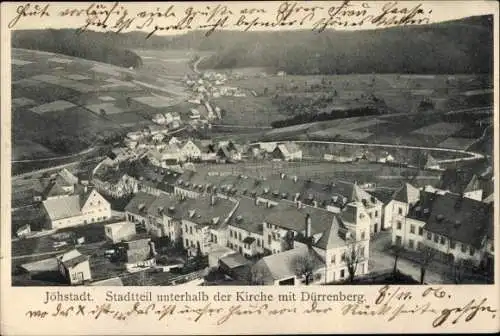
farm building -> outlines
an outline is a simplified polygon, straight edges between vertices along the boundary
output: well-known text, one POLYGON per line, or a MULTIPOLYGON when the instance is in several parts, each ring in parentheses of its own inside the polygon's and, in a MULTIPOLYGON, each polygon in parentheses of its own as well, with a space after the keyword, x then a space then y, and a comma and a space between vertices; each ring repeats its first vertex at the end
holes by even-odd
POLYGON ((117 243, 122 241, 131 239, 136 233, 136 228, 134 223, 125 221, 121 222, 115 223, 105 225, 104 230, 105 228, 105 233, 107 240, 113 243, 117 243))
POLYGON ((17 237, 24 237, 28 236, 31 232, 31 228, 29 224, 24 224, 26 225, 21 226, 16 232, 17 237))
POLYGON ((58 268, 60 272, 66 280, 70 285, 75 285, 82 284, 87 281, 91 280, 91 273, 89 261, 89 256, 81 254, 78 250, 74 249, 58 257, 57 258, 58 268))
POLYGON ((288 161, 297 160, 301 160, 302 158, 302 151, 297 144, 296 144, 292 142, 288 142, 286 143, 277 145, 277 147, 273 150, 272 155, 274 158, 283 160, 288 161))
POLYGON ((110 203, 102 196, 98 193, 96 189, 89 190, 85 186, 75 194, 63 196, 56 198, 51 198, 43 201, 43 212, 46 219, 46 224, 48 229, 57 229, 96 222, 102 221, 111 217, 111 210, 110 203))

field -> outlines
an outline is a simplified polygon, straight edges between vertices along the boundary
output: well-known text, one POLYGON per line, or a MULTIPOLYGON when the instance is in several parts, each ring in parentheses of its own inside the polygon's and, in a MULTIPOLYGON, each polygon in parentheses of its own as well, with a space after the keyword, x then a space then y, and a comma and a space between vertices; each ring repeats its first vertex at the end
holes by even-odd
MULTIPOLYGON (((45 158, 51 156, 66 155, 78 152, 94 143, 97 138, 101 138, 120 132, 126 132, 130 127, 137 128, 152 123, 146 119, 159 112, 165 112, 185 97, 183 85, 179 79, 165 78, 167 66, 154 70, 151 64, 136 70, 132 70, 92 61, 33 50, 12 49, 12 108, 13 152, 15 160, 45 158)), ((191 59, 184 53, 159 52, 161 57, 155 62, 157 66, 171 57, 175 65, 169 65, 170 69, 184 70, 191 59)), ((177 112, 188 114, 189 110, 177 112)))

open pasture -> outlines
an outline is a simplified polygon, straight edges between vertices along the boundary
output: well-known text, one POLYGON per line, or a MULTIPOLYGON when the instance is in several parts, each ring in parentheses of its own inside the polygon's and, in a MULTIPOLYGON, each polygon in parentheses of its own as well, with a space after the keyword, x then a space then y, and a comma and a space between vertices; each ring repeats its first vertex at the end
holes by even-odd
POLYGON ((70 108, 76 106, 72 103, 64 100, 58 100, 56 101, 37 106, 30 109, 33 112, 39 114, 43 114, 49 112, 62 111, 70 108))
POLYGON ((96 104, 84 106, 90 110, 94 113, 99 115, 104 114, 104 115, 122 113, 123 111, 112 103, 102 103, 100 104, 96 104))
POLYGON ((440 122, 423 127, 415 130, 413 133, 417 134, 433 136, 436 135, 441 135, 448 136, 453 134, 459 131, 463 128, 463 125, 459 123, 454 123, 440 122))

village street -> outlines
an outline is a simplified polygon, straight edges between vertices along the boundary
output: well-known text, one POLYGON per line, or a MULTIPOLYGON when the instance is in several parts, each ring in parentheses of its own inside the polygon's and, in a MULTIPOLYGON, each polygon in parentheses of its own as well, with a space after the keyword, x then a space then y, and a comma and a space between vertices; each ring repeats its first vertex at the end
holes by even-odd
MULTIPOLYGON (((376 235, 370 242, 370 259, 369 264, 370 268, 370 272, 374 272, 391 269, 394 267, 394 256, 389 248, 391 241, 391 231, 385 231, 376 235)), ((397 265, 398 269, 403 273, 409 275, 419 282, 420 278, 420 266, 415 262, 399 257, 397 265)), ((430 284, 450 284, 454 282, 446 278, 445 274, 436 272, 429 267, 426 271, 424 282, 430 284)))

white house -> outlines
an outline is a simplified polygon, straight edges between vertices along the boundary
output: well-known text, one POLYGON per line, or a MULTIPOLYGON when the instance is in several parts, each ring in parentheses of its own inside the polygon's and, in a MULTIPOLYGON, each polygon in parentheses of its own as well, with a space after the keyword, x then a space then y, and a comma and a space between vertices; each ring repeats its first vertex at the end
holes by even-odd
POLYGON ((127 221, 123 221, 121 222, 113 223, 105 225, 104 230, 105 228, 105 233, 106 237, 109 241, 113 243, 117 243, 122 241, 131 239, 136 233, 136 229, 135 224, 127 221))
POLYGON ((82 284, 86 281, 90 281, 92 279, 89 261, 89 256, 83 255, 77 250, 75 249, 57 257, 58 268, 60 272, 70 285, 77 285, 82 284))
POLYGON ((420 197, 420 190, 408 183, 405 183, 402 187, 397 190, 392 197, 392 200, 385 206, 384 211, 384 215, 383 228, 388 229, 392 227, 399 221, 403 221, 411 207, 416 204, 420 197))
POLYGON ((102 221, 111 217, 111 208, 108 201, 93 188, 90 192, 84 189, 79 194, 44 200, 42 207, 48 229, 56 229, 102 221))
POLYGON ((185 159, 194 159, 201 158, 202 153, 202 149, 201 146, 197 145, 193 140, 189 140, 181 147, 180 151, 181 157, 185 159))
POLYGON ((302 150, 295 143, 291 142, 287 142, 287 143, 277 145, 277 146, 272 153, 273 157, 279 159, 287 161, 296 160, 301 160, 302 158, 302 150))

